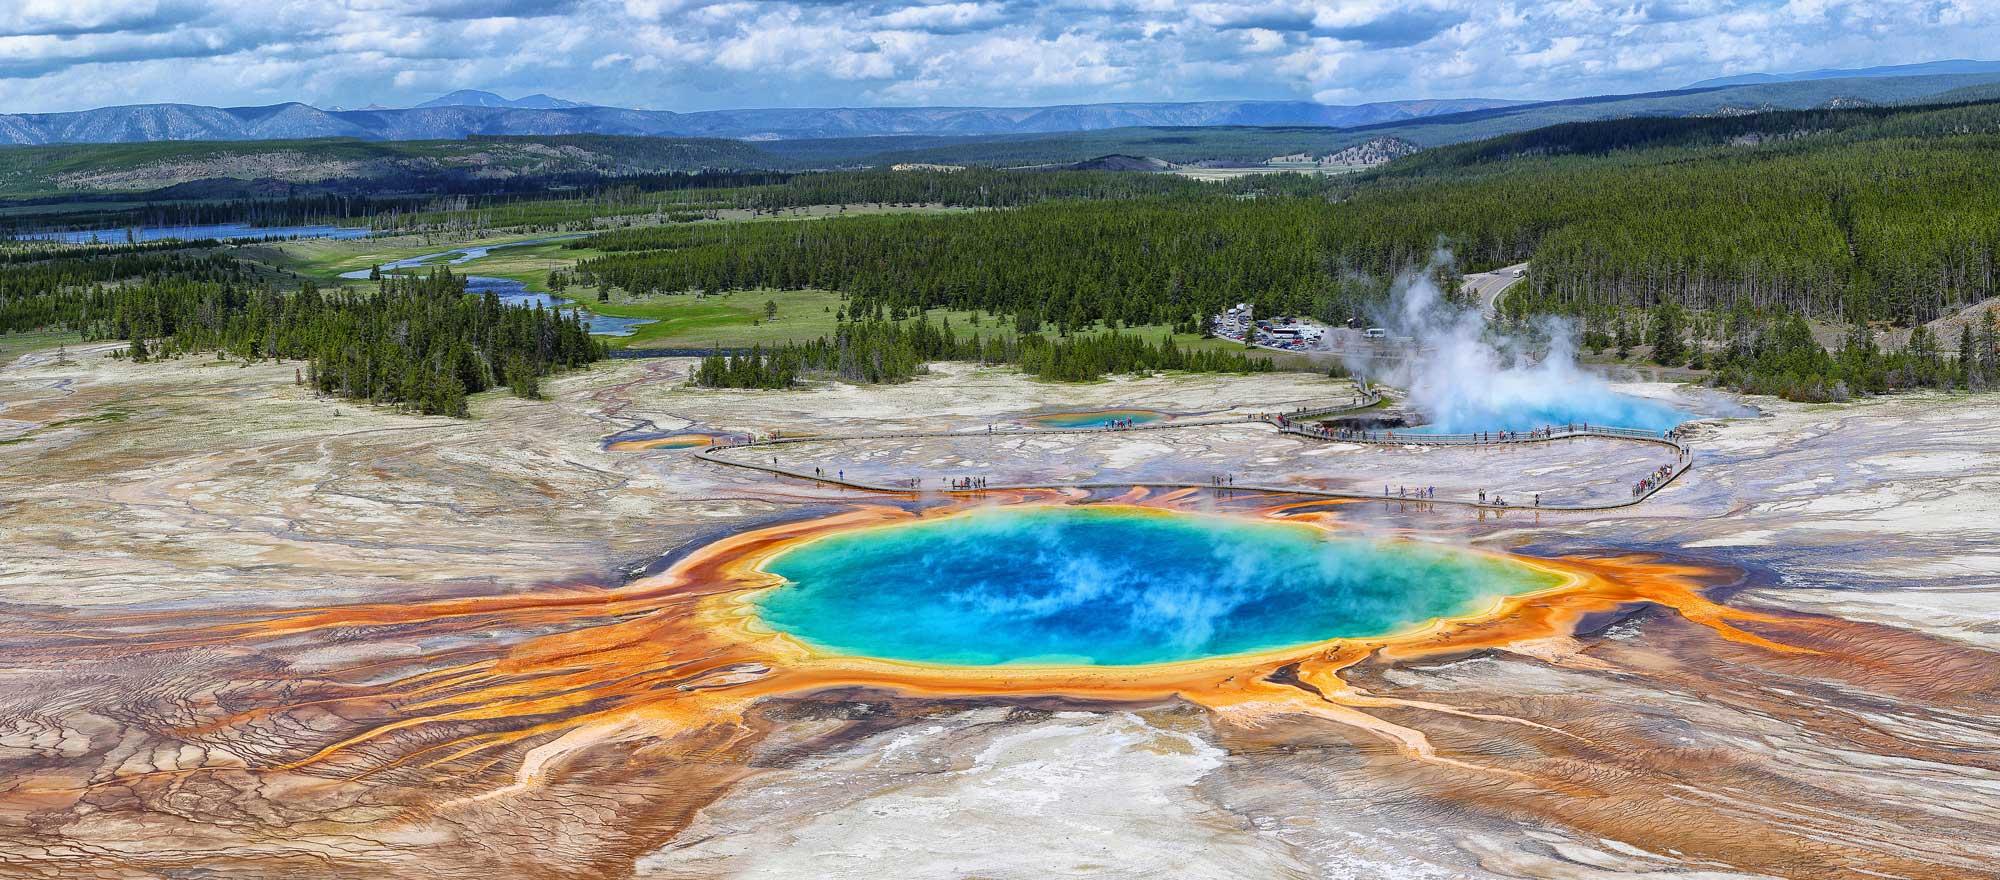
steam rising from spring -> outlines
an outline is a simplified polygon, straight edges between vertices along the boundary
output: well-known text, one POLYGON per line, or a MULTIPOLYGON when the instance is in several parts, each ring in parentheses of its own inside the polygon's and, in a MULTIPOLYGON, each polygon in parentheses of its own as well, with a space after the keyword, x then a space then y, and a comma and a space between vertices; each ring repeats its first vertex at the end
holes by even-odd
POLYGON ((1386 380, 1407 389, 1409 402, 1430 420, 1423 430, 1436 433, 1466 433, 1482 431, 1525 431, 1551 425, 1582 423, 1659 431, 1688 420, 1690 416, 1663 404, 1615 393, 1603 379, 1578 367, 1575 326, 1566 320, 1545 316, 1521 331, 1510 331, 1489 323, 1479 308, 1452 302, 1432 279, 1439 267, 1450 264, 1450 253, 1439 250, 1423 270, 1407 270, 1395 280, 1384 324, 1409 347, 1386 380))

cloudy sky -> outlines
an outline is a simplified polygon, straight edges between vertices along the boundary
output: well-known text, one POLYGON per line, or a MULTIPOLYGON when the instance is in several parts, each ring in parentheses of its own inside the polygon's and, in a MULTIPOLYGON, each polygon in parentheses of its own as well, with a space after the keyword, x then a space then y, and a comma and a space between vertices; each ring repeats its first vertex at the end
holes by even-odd
POLYGON ((407 105, 458 88, 485 88, 510 96, 536 92, 609 105, 679 110, 774 106, 989 105, 1238 98, 1316 99, 1330 104, 1431 97, 1551 98, 1675 87, 1729 73, 2000 57, 2000 1, 1976 0, 1355 0, 1183 3, 1168 0, 708 2, 697 0, 0 0, 0 112, 35 112, 153 101, 240 105, 298 100, 322 106, 407 105))

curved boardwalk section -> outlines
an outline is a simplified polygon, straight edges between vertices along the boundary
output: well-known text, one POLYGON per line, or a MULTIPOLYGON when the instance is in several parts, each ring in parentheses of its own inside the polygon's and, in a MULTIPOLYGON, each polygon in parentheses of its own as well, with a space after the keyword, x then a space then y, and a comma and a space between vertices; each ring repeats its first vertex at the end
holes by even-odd
POLYGON ((1192 419, 1115 429, 979 429, 959 431, 858 433, 830 436, 769 438, 698 452, 707 461, 875 492, 964 492, 1038 488, 1193 487, 1436 503, 1488 508, 1606 509, 1636 504, 1671 482, 1693 462, 1686 445, 1649 433, 1596 428, 1495 436, 1375 434, 1341 438, 1302 420, 1374 405, 1375 398, 1293 413, 1192 419))

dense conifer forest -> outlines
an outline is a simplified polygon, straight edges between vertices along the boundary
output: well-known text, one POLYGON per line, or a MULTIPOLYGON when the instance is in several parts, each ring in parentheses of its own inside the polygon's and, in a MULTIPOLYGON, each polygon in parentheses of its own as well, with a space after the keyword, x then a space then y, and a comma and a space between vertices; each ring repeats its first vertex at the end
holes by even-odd
POLYGON ((1575 314, 1596 327, 1620 311, 1669 302, 1695 310, 1725 309, 1742 300, 1759 309, 1797 311, 1815 319, 1923 322, 1995 293, 2000 230, 2000 134, 1844 142, 1815 149, 1716 148, 1683 162, 1682 148, 1660 148, 1657 162, 1535 156, 1452 177, 1384 178, 1324 195, 1180 196, 1048 201, 1015 210, 959 216, 879 216, 840 218, 806 226, 700 225, 608 231, 576 246, 616 252, 578 267, 621 288, 642 292, 818 287, 849 292, 866 310, 950 306, 1031 315, 1047 322, 1177 322, 1226 302, 1253 301, 1263 313, 1317 313, 1333 318, 1352 308, 1356 272, 1380 280, 1445 246, 1468 271, 1532 260, 1531 289, 1519 308, 1575 314))
POLYGON ((292 293, 248 281, 249 272, 233 258, 216 252, 150 252, 140 247, 133 253, 20 264, 0 272, 0 332, 69 329, 88 339, 129 340, 124 356, 141 360, 208 352, 249 360, 305 360, 301 379, 321 392, 433 414, 467 415, 466 395, 505 385, 522 397, 538 397, 540 379, 556 371, 585 365, 605 356, 602 344, 590 337, 579 316, 544 309, 503 306, 496 295, 466 296, 464 281, 443 268, 423 276, 390 276, 367 292, 323 291, 309 281, 292 293))
POLYGON ((1116 331, 1052 339, 1039 335, 957 333, 948 321, 937 326, 922 317, 907 323, 871 320, 841 324, 833 335, 800 345, 784 345, 768 352, 759 346, 744 354, 706 356, 690 380, 703 388, 789 388, 808 373, 821 373, 846 381, 869 384, 904 381, 922 373, 928 361, 956 361, 1018 365, 1023 372, 1051 380, 1092 381, 1108 375, 1170 370, 1242 373, 1271 371, 1272 361, 1239 353, 1185 350, 1169 339, 1154 341, 1116 331))

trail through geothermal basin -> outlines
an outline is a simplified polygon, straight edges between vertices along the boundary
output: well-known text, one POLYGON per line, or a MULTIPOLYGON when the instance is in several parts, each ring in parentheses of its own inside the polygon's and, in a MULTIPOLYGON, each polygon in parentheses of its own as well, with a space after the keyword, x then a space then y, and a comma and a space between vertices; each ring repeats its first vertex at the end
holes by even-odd
POLYGON ((762 566, 786 582, 751 598, 763 623, 819 650, 874 658, 965 666, 1009 664, 1123 666, 1180 662, 1293 647, 1336 639, 1393 635, 1441 619, 1481 613, 1505 597, 1556 588, 1566 581, 1559 575, 1500 557, 1408 540, 1341 536, 1313 526, 1133 507, 1029 506, 971 512, 834 533, 786 549, 762 566))

